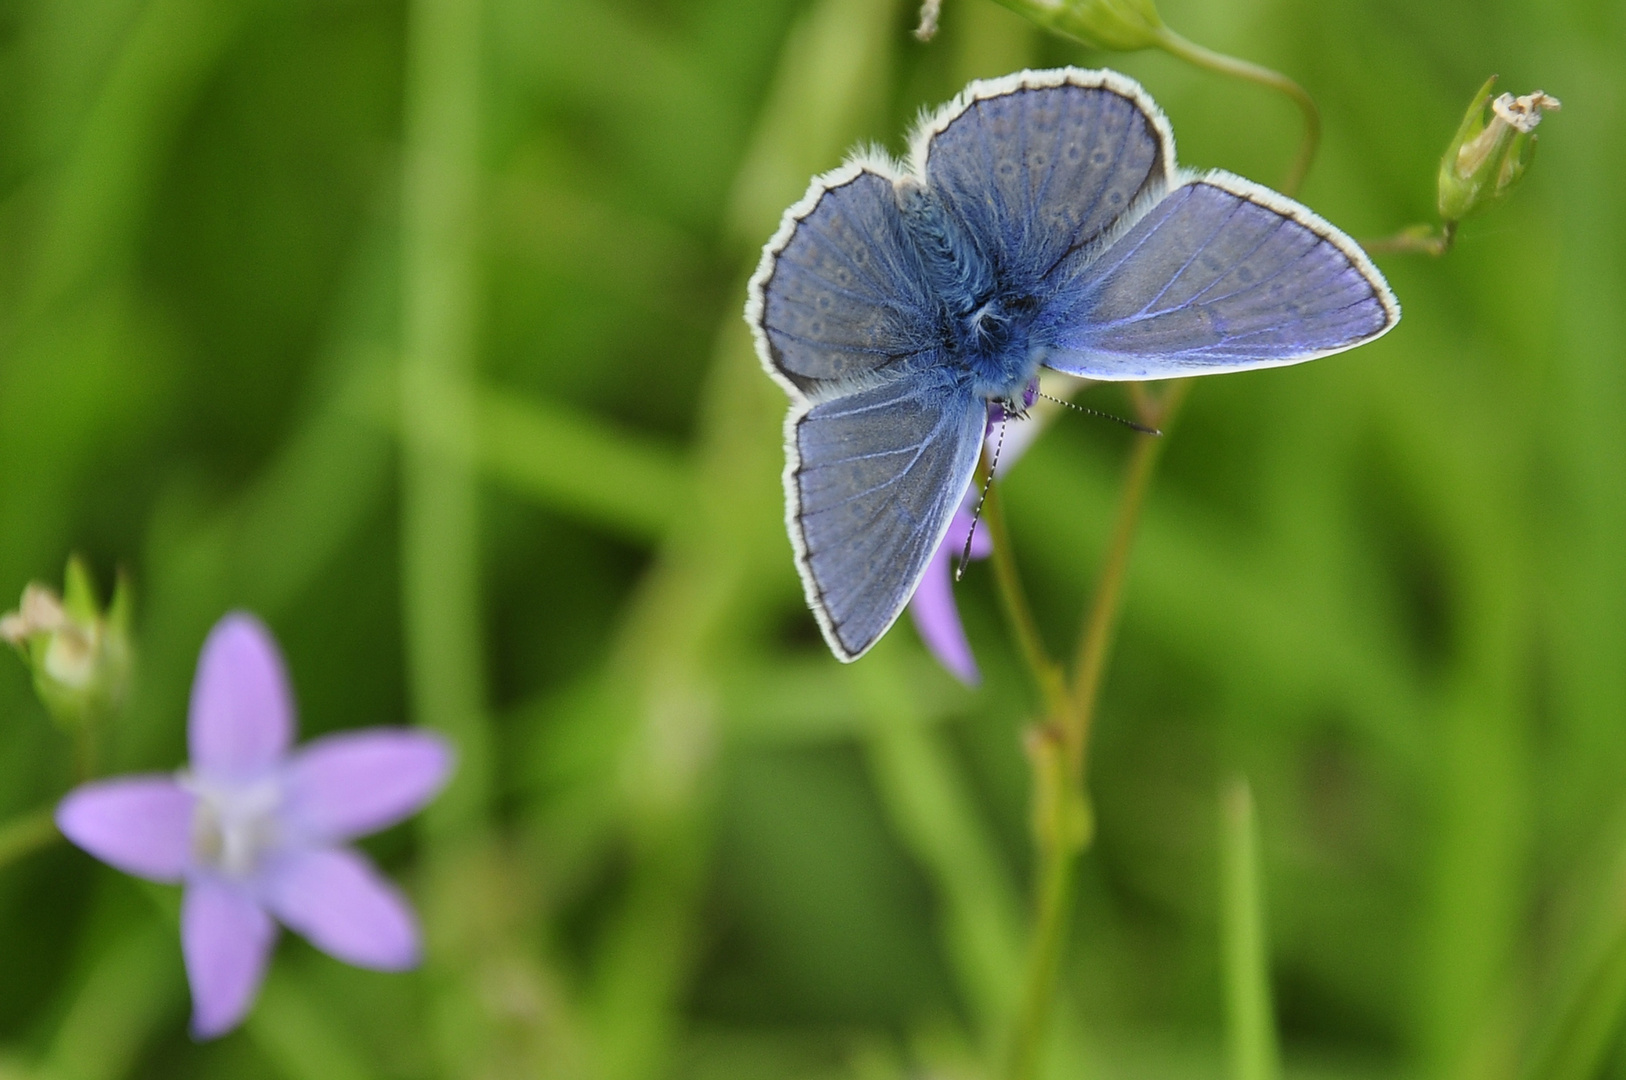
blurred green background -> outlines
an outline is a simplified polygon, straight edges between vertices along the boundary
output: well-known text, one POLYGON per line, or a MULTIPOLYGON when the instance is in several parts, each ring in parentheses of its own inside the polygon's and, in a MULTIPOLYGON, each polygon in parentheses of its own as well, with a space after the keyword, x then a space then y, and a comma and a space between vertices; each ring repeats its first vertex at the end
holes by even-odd
MULTIPOLYGON (((583 1078, 976 1077, 1000 1038, 1020 971, 1030 857, 1021 733, 1035 712, 980 564, 958 591, 987 682, 972 693, 934 669, 906 624, 852 668, 831 661, 802 605, 778 504, 780 394, 758 370, 741 316, 745 278, 784 206, 861 139, 900 153, 909 122, 972 78, 1057 62, 1116 67, 1140 79, 1171 115, 1184 163, 1279 182, 1299 130, 1288 102, 1152 54, 1107 55, 1049 38, 988 0, 948 0, 935 42, 913 40, 914 5, 885 0, 9 0, 0 18, 0 592, 10 595, 82 551, 107 589, 120 566, 136 583, 139 683, 112 752, 117 770, 179 765, 190 671, 207 626, 234 605, 261 612, 285 644, 307 732, 417 720, 450 730, 464 746, 459 784, 427 819, 369 844, 418 900, 431 945, 426 969, 408 977, 356 972, 286 938, 251 1022, 219 1043, 192 1044, 174 926, 148 891, 61 844, 0 868, 0 1077, 583 1078)), ((1449 257, 1380 259, 1407 314, 1382 342, 1305 367, 1201 381, 1171 441, 1137 549, 1090 768, 1099 836, 1086 858, 1049 1075, 1130 1079, 1225 1075, 1216 828, 1222 779, 1245 772, 1257 793, 1272 973, 1287 1074, 1307 1077, 1626 1078, 1626 567, 1626 8, 1616 0, 1167 0, 1163 16, 1190 39, 1285 70, 1320 101, 1327 139, 1302 199, 1358 237, 1431 219, 1437 159, 1483 77, 1561 97, 1529 179, 1504 208, 1469 223, 1449 257)), ((1053 645, 1069 647, 1104 542, 1127 436, 1109 424, 1058 422, 1004 485, 1017 551, 1053 645)), ((32 696, 23 664, 0 657, 0 814, 24 814, 60 796, 72 753, 32 696)), ((1124 408, 1107 387, 1084 402, 1124 408)))

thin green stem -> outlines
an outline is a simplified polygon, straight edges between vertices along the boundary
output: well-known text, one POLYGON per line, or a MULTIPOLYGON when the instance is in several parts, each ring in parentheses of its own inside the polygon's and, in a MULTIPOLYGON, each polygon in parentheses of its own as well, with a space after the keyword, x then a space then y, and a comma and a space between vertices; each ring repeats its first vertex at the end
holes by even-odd
POLYGON ((425 817, 432 833, 458 834, 481 819, 490 801, 491 735, 485 714, 478 566, 478 517, 475 478, 476 433, 471 382, 475 358, 477 292, 478 160, 481 6, 478 0, 414 0, 410 7, 402 233, 404 315, 400 389, 403 444, 401 525, 404 631, 414 712, 421 723, 445 732, 459 749, 459 767, 450 787, 425 817))
POLYGON ((1300 145, 1281 188, 1289 196, 1295 196, 1302 186, 1317 152, 1321 136, 1321 122, 1318 108, 1307 91, 1295 81, 1285 75, 1268 68, 1214 51, 1192 42, 1165 26, 1159 26, 1155 36, 1157 46, 1174 56, 1192 64, 1218 73, 1252 82, 1285 94, 1293 100, 1303 114, 1304 132, 1300 145))
POLYGON ((31 812, 0 825, 0 867, 4 867, 52 844, 62 838, 49 808, 31 812))
POLYGON ((76 779, 82 783, 95 777, 99 763, 99 738, 100 716, 84 717, 73 732, 73 749, 74 771, 76 779))
POLYGON ((1033 828, 1040 860, 1035 900, 1035 926, 1015 1024, 1011 1037, 1008 1075, 1015 1080, 1028 1080, 1038 1073, 1066 942, 1077 856, 1091 841, 1094 825, 1080 785, 1071 783, 1065 743, 1058 725, 1052 721, 1029 732, 1027 747, 1034 774, 1033 828))
POLYGON ((1439 227, 1421 223, 1406 227, 1392 236, 1361 241, 1361 246, 1370 254, 1421 254, 1437 257, 1444 255, 1453 247, 1456 230, 1456 222, 1447 222, 1439 227))
MULTIPOLYGON (((1087 610, 1074 669, 1070 712, 1064 717, 1063 732, 1071 781, 1082 786, 1087 748, 1102 680, 1118 617, 1124 583, 1143 505, 1165 442, 1164 436, 1137 435, 1129 460, 1113 528, 1092 600, 1087 610)), ((1190 388, 1188 379, 1171 382, 1158 401, 1142 404, 1138 418, 1145 425, 1167 430, 1190 388)))
POLYGON ((1279 1080, 1281 1072, 1271 993, 1258 845, 1258 829, 1251 790, 1245 778, 1237 776, 1221 791, 1219 831, 1221 866, 1221 936, 1231 1080, 1279 1080))
POLYGON ((1014 1080, 1031 1080, 1038 1072, 1066 941, 1066 932, 1073 894, 1074 867, 1080 847, 1042 849, 1036 905, 1037 923, 1013 1036, 1009 1076, 1014 1080))
MULTIPOLYGON (((1046 650, 1018 571, 1012 550, 997 484, 989 484, 981 513, 992 544, 992 560, 997 588, 1006 617, 1021 653, 1048 712, 1058 716, 1066 704, 1066 688, 1062 672, 1046 650)), ((979 468, 978 479, 981 483, 987 474, 979 468)))
MULTIPOLYGON (((1066 946, 1077 858, 1093 838, 1093 824, 1084 780, 1087 747, 1098 696, 1116 622, 1138 522, 1164 440, 1159 435, 1136 435, 1108 548, 1086 616, 1071 691, 1064 699, 1066 707, 1035 732, 1029 746, 1034 768, 1034 826, 1040 862, 1034 932, 1021 1004, 1012 1031, 1007 1075, 1010 1080, 1029 1080, 1037 1074, 1052 1010, 1059 970, 1066 946)), ((1138 420, 1149 427, 1167 429, 1188 392, 1189 380, 1173 381, 1158 399, 1142 392, 1136 396, 1138 420)))

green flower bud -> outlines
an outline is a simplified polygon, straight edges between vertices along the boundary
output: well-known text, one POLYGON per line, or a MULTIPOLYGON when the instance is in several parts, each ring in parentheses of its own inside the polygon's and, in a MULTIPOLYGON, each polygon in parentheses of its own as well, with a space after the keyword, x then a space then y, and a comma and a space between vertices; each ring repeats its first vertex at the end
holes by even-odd
POLYGON ((18 610, 0 617, 0 638, 15 647, 31 669, 36 692, 58 724, 69 729, 104 721, 115 713, 127 696, 131 667, 129 632, 130 598, 128 583, 121 575, 111 604, 105 611, 100 607, 90 575, 77 556, 66 565, 63 596, 36 582, 24 588, 18 610))
POLYGON ((1491 76, 1476 95, 1441 162, 1438 183, 1438 204, 1442 218, 1451 225, 1498 202, 1518 183, 1532 160, 1536 142, 1535 130, 1545 111, 1558 111, 1561 102, 1540 91, 1519 97, 1505 93, 1491 100, 1491 91, 1497 77, 1491 76))
POLYGON ((1118 51, 1133 51, 1158 45, 1163 31, 1163 25, 1153 0, 999 0, 1007 7, 1050 30, 1076 39, 1095 48, 1118 51))

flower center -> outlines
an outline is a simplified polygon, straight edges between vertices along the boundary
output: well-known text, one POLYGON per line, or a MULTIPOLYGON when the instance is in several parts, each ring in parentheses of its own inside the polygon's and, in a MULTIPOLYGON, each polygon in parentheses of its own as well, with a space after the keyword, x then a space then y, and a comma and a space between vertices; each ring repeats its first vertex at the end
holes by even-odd
POLYGON ((213 869, 230 878, 243 879, 254 873, 265 854, 279 844, 281 838, 276 814, 282 793, 274 777, 243 783, 223 783, 182 772, 179 783, 197 797, 192 824, 192 854, 198 865, 213 869))

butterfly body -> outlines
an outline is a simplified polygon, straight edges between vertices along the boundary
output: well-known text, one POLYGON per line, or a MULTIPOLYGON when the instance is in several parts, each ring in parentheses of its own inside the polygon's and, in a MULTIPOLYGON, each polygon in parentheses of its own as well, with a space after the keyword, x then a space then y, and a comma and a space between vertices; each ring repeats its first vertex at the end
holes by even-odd
POLYGON ((907 173, 892 185, 901 219, 912 242, 921 277, 931 292, 941 351, 931 361, 963 371, 971 396, 989 402, 1014 402, 1036 378, 1047 349, 1030 335, 1035 316, 1044 308, 1050 286, 1016 266, 1001 266, 926 184, 907 173))
POLYGON ((907 166, 879 156, 859 157, 813 181, 805 198, 788 210, 751 283, 747 312, 765 368, 787 391, 785 491, 787 526, 810 605, 838 659, 855 660, 886 631, 910 598, 975 471, 991 406, 1018 402, 1043 367, 1097 380, 1140 380, 1278 366, 1338 352, 1381 335, 1398 321, 1399 309, 1382 278, 1353 241, 1298 203, 1227 173, 1193 174, 1176 169, 1172 134, 1159 109, 1136 83, 1116 73, 1068 68, 976 83, 918 127, 907 166))
POLYGON ((1025 295, 994 295, 968 298, 968 307, 944 310, 944 348, 939 363, 957 369, 970 394, 987 402, 1013 402, 1036 377, 1043 353, 1034 348, 1029 337, 1035 303, 1025 295))

